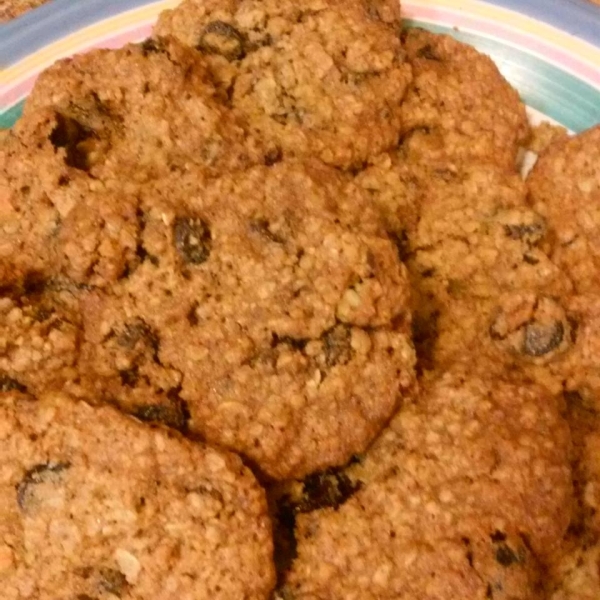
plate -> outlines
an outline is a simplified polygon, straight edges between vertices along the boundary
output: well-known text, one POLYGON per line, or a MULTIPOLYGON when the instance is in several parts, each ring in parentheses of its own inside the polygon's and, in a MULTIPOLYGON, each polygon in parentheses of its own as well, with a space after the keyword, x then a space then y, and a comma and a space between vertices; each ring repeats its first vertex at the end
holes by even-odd
MULTIPOLYGON (((402 4, 406 27, 421 27, 437 32, 450 34, 490 55, 508 80, 520 93, 534 119, 550 119, 577 133, 600 122, 600 9, 585 0, 419 0, 403 0, 402 4)), ((179 0, 148 1, 144 0, 89 0, 78 2, 70 0, 54 0, 0 27, 0 128, 11 127, 21 114, 24 101, 40 72, 58 59, 98 47, 118 47, 128 42, 138 41, 148 36, 159 12, 178 4, 179 0)))

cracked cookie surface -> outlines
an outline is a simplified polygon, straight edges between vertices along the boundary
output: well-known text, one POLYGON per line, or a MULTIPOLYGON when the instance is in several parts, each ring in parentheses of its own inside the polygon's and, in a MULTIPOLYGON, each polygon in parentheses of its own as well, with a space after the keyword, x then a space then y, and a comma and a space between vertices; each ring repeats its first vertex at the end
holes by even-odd
POLYGON ((0 580, 5 600, 72 598, 94 600, 211 597, 225 600, 243 597, 259 600, 268 598, 273 585, 271 530, 263 491, 238 457, 195 444, 161 428, 148 428, 108 407, 94 408, 59 394, 46 394, 38 400, 12 392, 0 394, 2 473, 0 480, 0 580))
POLYGON ((405 62, 396 29, 397 9, 388 2, 302 0, 268 1, 245 0, 211 1, 187 0, 173 10, 162 13, 155 30, 156 34, 173 35, 205 55, 215 74, 230 97, 232 106, 270 148, 273 154, 315 156, 332 165, 347 168, 358 166, 371 156, 396 144, 400 127, 400 104, 410 77, 410 68, 405 62))
POLYGON ((541 387, 523 387, 520 380, 475 374, 471 366, 459 367, 427 383, 415 402, 406 404, 367 453, 343 472, 355 489, 338 506, 300 512, 296 519, 297 555, 286 578, 284 598, 344 598, 356 593, 362 598, 484 598, 542 599, 540 563, 559 543, 569 521, 570 475, 567 457, 569 435, 556 402, 541 387))
POLYGON ((244 454, 262 471, 274 478, 300 477, 318 469, 342 463, 368 445, 413 385, 414 354, 410 340, 409 289, 405 270, 366 198, 341 175, 320 164, 282 163, 273 167, 258 167, 237 176, 225 176, 202 186, 195 177, 163 183, 142 200, 144 227, 140 253, 146 257, 133 273, 107 293, 91 293, 84 306, 86 339, 82 352, 82 371, 97 375, 104 394, 134 408, 149 389, 189 410, 189 430, 244 454))

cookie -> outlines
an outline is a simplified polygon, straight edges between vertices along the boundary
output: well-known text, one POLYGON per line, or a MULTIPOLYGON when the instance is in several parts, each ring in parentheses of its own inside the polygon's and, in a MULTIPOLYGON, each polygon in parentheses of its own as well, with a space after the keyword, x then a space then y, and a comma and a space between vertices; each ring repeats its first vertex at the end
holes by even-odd
POLYGON ((143 181, 176 171, 185 171, 191 164, 218 173, 245 167, 262 159, 243 127, 220 102, 201 56, 171 38, 149 39, 140 44, 130 44, 116 50, 97 50, 57 62, 40 76, 26 104, 23 117, 26 121, 39 107, 51 107, 57 112, 58 126, 52 133, 51 140, 67 165, 100 179, 127 179, 143 181))
POLYGON ((481 333, 486 334, 500 296, 519 292, 563 297, 571 292, 571 282, 549 258, 553 245, 553 235, 544 218, 528 207, 525 186, 518 175, 505 172, 492 165, 454 165, 450 163, 432 163, 427 165, 404 163, 391 156, 386 160, 381 160, 355 178, 357 184, 367 191, 371 200, 381 211, 390 234, 396 243, 399 255, 407 264, 413 288, 414 336, 422 367, 428 369, 447 366, 465 352, 481 333))
POLYGON ((203 184, 194 177, 177 179, 148 192, 142 204, 144 227, 142 245, 145 260, 124 280, 105 293, 92 293, 84 303, 85 331, 82 372, 94 374, 110 396, 133 408, 148 390, 185 405, 190 414, 189 429, 211 441, 241 452, 268 476, 279 479, 302 476, 327 466, 344 463, 354 453, 365 449, 413 385, 414 352, 410 342, 409 288, 405 270, 366 198, 339 173, 320 164, 284 162, 272 167, 260 167, 203 184))
POLYGON ((48 278, 63 275, 79 283, 101 286, 112 284, 138 263, 137 242, 141 225, 138 218, 138 187, 146 180, 184 171, 193 166, 195 173, 210 176, 242 168, 264 159, 242 127, 218 101, 201 56, 172 39, 157 39, 115 50, 100 50, 61 61, 42 74, 26 105, 24 115, 0 151, 3 165, 0 171, 0 228, 3 234, 0 246, 0 279, 6 283, 18 282, 34 273, 48 278))
POLYGON ((286 577, 283 598, 345 598, 351 595, 363 598, 542 598, 540 568, 549 552, 558 546, 568 523, 570 508, 570 472, 567 460, 569 432, 554 399, 540 387, 524 386, 519 378, 489 376, 465 365, 426 383, 415 402, 405 405, 367 453, 344 471, 346 494, 335 496, 332 503, 297 505, 296 524, 297 555, 286 577))
POLYGON ((413 70, 414 77, 402 105, 402 150, 410 159, 493 163, 501 168, 515 171, 519 147, 525 143, 529 134, 529 129, 524 106, 517 93, 502 76, 494 63, 489 57, 450 37, 417 29, 405 31, 403 47, 413 70))
POLYGON ((186 0, 173 10, 162 14, 154 31, 159 35, 173 35, 205 56, 213 72, 230 99, 233 109, 248 122, 253 132, 269 146, 272 156, 315 156, 332 165, 344 168, 360 166, 371 155, 377 154, 396 144, 400 127, 400 104, 411 76, 410 68, 405 62, 396 27, 390 24, 398 19, 397 10, 390 1, 366 2, 358 0, 345 1, 301 0, 270 1, 244 0, 212 1, 186 0))
POLYGON ((28 280, 64 276, 80 284, 103 286, 115 281, 138 260, 136 249, 139 226, 137 215, 137 198, 133 190, 96 178, 66 162, 65 150, 56 146, 56 134, 65 124, 64 118, 52 108, 43 108, 29 114, 28 118, 20 121, 0 149, 0 255, 0 283, 4 285, 21 285, 28 280))
POLYGON ((263 490, 237 457, 191 442, 165 430, 149 428, 111 408, 94 408, 61 394, 47 394, 36 400, 13 392, 1 394, 3 475, 0 481, 0 570, 3 586, 3 597, 11 600, 65 598, 108 600, 121 597, 134 599, 199 597, 267 599, 273 586, 271 529, 263 490))
POLYGON ((543 218, 525 205, 524 189, 518 176, 506 174, 494 168, 484 167, 441 168, 431 175, 422 192, 418 226, 410 244, 412 253, 408 260, 409 268, 423 280, 423 286, 456 296, 464 295, 483 297, 495 296, 500 289, 547 289, 555 293, 570 289, 560 272, 551 262, 545 251, 550 245, 548 228, 543 218))
POLYGON ((550 146, 542 153, 527 180, 531 202, 538 212, 546 217, 550 226, 555 230, 558 242, 554 259, 572 278, 579 293, 598 292, 600 288, 600 279, 598 275, 600 263, 600 162, 597 157, 598 148, 600 144, 600 125, 570 138, 561 138, 550 146))

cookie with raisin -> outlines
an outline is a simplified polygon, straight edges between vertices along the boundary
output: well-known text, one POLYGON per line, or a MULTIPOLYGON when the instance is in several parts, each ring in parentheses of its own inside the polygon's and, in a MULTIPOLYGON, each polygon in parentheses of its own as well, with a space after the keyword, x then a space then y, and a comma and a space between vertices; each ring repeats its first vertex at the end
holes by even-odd
POLYGON ((263 490, 238 457, 190 441, 163 428, 151 428, 109 407, 95 408, 59 393, 45 394, 36 399, 15 392, 0 393, 1 448, 3 459, 3 475, 0 484, 0 575, 4 597, 11 600, 65 598, 100 600, 199 597, 268 599, 274 584, 271 529, 263 490))
POLYGON ((90 294, 84 307, 86 340, 82 351, 84 372, 100 375, 109 396, 134 407, 150 388, 164 396, 183 400, 189 412, 189 430, 243 454, 268 476, 278 479, 302 476, 319 469, 343 463, 353 454, 365 449, 414 385, 414 354, 410 338, 409 286, 406 272, 379 219, 362 194, 339 173, 319 163, 284 163, 223 177, 205 184, 192 176, 153 187, 142 202, 144 225, 142 243, 145 259, 129 276, 109 291, 90 294))
POLYGON ((397 33, 398 8, 387 2, 302 0, 268 1, 244 0, 212 1, 186 0, 174 9, 162 14, 155 29, 157 35, 172 35, 205 56, 214 74, 227 94, 234 111, 247 121, 252 131, 269 146, 272 156, 315 156, 332 165, 344 168, 358 167, 371 155, 377 154, 396 144, 400 128, 400 105, 411 76, 397 33))
POLYGON ((541 387, 523 385, 523 381, 506 373, 496 378, 465 364, 424 383, 422 391, 415 401, 404 406, 368 452, 344 470, 346 494, 328 506, 298 506, 295 525, 296 555, 284 580, 283 598, 344 598, 352 593, 364 598, 485 598, 542 599, 542 567, 548 555, 560 542, 569 521, 571 503, 570 472, 567 455, 570 437, 557 402, 541 387))

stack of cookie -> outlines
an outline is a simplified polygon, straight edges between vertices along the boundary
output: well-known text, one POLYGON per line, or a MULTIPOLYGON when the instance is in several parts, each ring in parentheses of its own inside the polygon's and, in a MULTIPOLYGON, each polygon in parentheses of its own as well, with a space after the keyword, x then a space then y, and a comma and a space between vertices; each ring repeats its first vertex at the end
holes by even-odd
POLYGON ((572 138, 558 131, 537 142, 542 154, 527 181, 517 172, 520 152, 532 139, 523 104, 489 58, 448 37, 403 28, 396 0, 187 0, 161 16, 151 39, 118 50, 97 50, 57 63, 41 75, 19 122, 0 145, 0 449, 4 458, 0 488, 0 583, 8 600, 247 599, 563 600, 597 598, 600 593, 600 420, 600 211, 600 128, 572 138))

